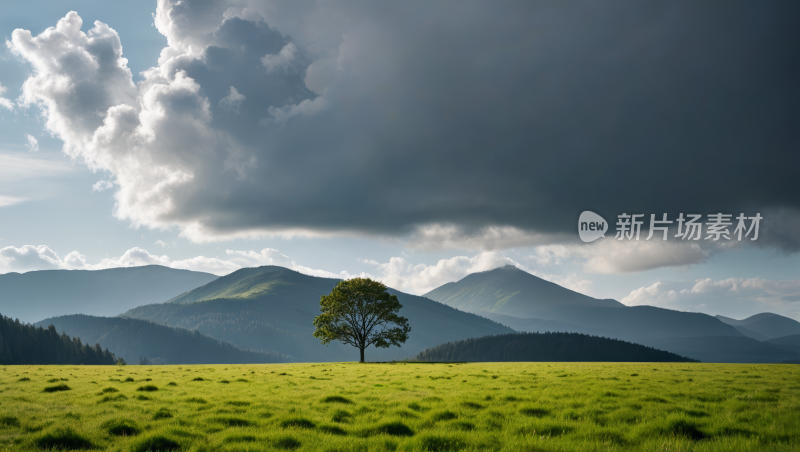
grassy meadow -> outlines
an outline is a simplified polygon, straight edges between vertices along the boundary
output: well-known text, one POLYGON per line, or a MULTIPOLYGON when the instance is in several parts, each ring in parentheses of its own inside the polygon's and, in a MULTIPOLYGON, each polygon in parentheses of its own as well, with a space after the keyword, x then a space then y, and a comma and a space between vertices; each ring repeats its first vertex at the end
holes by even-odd
POLYGON ((799 450, 800 440, 800 365, 569 363, 369 364, 345 363, 302 364, 163 366, 8 366, 0 368, 0 450, 44 450, 85 449, 144 452, 148 450, 227 451, 295 450, 300 451, 444 451, 467 450, 527 451, 718 451, 799 450))

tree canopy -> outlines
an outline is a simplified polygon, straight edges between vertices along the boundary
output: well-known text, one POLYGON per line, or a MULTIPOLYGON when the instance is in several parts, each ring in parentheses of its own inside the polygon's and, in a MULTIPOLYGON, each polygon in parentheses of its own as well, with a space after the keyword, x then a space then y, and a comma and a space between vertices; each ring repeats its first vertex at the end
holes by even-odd
POLYGON ((339 283, 330 294, 321 296, 320 305, 321 315, 315 317, 313 324, 317 328, 313 335, 326 345, 335 340, 357 347, 360 351, 360 362, 364 362, 364 350, 371 345, 376 347, 385 348, 392 346, 401 346, 408 338, 410 330, 407 319, 397 314, 402 307, 396 296, 389 294, 385 285, 367 278, 353 278, 339 283))

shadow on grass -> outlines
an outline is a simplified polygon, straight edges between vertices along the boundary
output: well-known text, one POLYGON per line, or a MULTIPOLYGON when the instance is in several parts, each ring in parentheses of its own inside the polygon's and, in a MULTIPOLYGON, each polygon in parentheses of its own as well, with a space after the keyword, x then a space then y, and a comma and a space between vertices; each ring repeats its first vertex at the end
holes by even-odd
POLYGON ((113 436, 134 436, 139 434, 141 430, 137 426, 134 421, 127 419, 116 419, 105 422, 101 427, 113 436))
POLYGON ((0 426, 7 427, 19 427, 20 423, 17 417, 11 416, 4 416, 0 417, 0 426))
POLYGON ((290 436, 285 436, 272 441, 276 448, 287 450, 291 450, 300 447, 301 443, 296 439, 290 436))
POLYGON ((320 432, 330 434, 332 435, 343 436, 347 435, 347 432, 343 429, 339 427, 335 426, 320 426, 318 429, 320 432))
POLYGON ((286 419, 279 424, 284 428, 299 428, 312 429, 316 427, 315 423, 307 419, 303 418, 293 418, 289 419, 286 419))
POLYGON ((163 436, 157 435, 145 439, 138 443, 132 450, 134 452, 169 452, 178 450, 182 447, 178 442, 163 436))
POLYGON ((451 411, 445 411, 437 413, 436 413, 432 415, 431 419, 434 421, 445 421, 455 419, 458 417, 456 414, 451 411))
POLYGON ((219 423, 229 427, 246 427, 254 425, 252 422, 245 419, 237 418, 223 417, 212 418, 212 422, 219 423))
POLYGON ((354 404, 354 402, 353 401, 342 396, 329 396, 322 399, 323 404, 324 403, 335 403, 350 404, 354 404))
POLYGON ((64 429, 60 429, 42 436, 35 441, 36 446, 41 449, 54 450, 79 450, 92 449, 96 446, 86 438, 69 428, 64 429))
POLYGON ((43 391, 44 392, 48 393, 66 391, 71 390, 71 389, 68 385, 64 384, 60 384, 55 386, 45 387, 43 391))
POLYGON ((170 411, 165 408, 162 407, 154 413, 153 418, 155 420, 172 418, 173 416, 170 411))
POLYGON ((413 436, 414 434, 413 430, 406 425, 400 422, 388 422, 380 425, 376 427, 367 429, 361 432, 358 436, 367 437, 379 435, 402 436, 413 436))

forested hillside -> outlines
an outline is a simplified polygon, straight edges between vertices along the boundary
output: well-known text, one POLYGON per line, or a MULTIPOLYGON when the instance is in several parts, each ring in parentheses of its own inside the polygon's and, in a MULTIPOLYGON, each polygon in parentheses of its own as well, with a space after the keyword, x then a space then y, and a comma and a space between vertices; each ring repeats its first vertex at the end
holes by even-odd
POLYGON ((245 350, 195 331, 167 326, 143 320, 116 317, 110 318, 81 315, 71 315, 43 320, 40 324, 53 324, 59 329, 81 337, 90 342, 96 341, 104 344, 115 354, 132 364, 146 357, 150 364, 231 364, 284 362, 285 358, 279 354, 260 351, 245 350))
POLYGON ((671 353, 640 345, 619 340, 574 333, 520 333, 474 338, 443 344, 426 350, 417 355, 416 360, 434 362, 520 362, 543 361, 556 362, 560 361, 571 362, 690 362, 694 360, 671 353))
POLYGON ((78 337, 72 338, 65 334, 58 335, 55 327, 51 325, 47 328, 22 323, 16 320, 0 315, 0 364, 82 364, 86 365, 115 364, 117 358, 107 349, 103 350, 98 343, 93 348, 87 344, 83 344, 78 337))

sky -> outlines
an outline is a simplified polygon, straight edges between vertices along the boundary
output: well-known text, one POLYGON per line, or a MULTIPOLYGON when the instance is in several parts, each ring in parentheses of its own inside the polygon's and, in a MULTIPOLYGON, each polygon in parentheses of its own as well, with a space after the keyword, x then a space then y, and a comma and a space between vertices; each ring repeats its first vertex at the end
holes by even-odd
POLYGON ((370 276, 407 293, 421 294, 471 273, 509 264, 592 297, 740 318, 769 311, 800 320, 800 191, 796 184, 800 145, 800 29, 794 25, 800 6, 794 1, 642 2, 629 0, 377 2, 344 1, 59 1, 7 5, 0 20, 5 45, 0 54, 0 273, 55 269, 91 269, 156 264, 223 275, 242 267, 279 264, 312 275, 338 277, 370 276), (606 236, 584 243, 578 233, 580 214, 594 211, 606 224, 606 236), (618 222, 641 221, 641 233, 618 236, 618 222), (678 219, 699 215, 700 235, 691 234, 678 219), (728 234, 712 234, 717 213, 723 225, 728 234), (668 231, 648 230, 666 215, 668 231), (746 230, 737 235, 740 215, 746 230))

